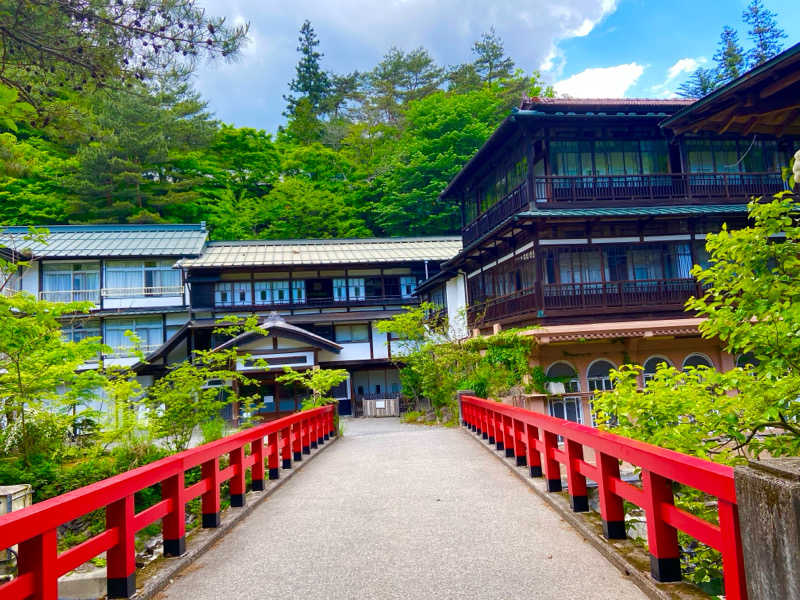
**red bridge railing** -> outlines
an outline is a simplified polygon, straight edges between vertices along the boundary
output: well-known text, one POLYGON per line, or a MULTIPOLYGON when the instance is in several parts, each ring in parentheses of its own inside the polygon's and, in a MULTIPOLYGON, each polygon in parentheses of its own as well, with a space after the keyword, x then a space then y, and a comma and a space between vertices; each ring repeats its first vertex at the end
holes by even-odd
POLYGON ((462 423, 511 457, 516 457, 517 466, 529 465, 531 477, 545 477, 548 492, 562 492, 561 464, 565 467, 567 485, 572 511, 588 512, 587 478, 596 482, 604 536, 608 539, 626 538, 624 499, 638 506, 645 511, 652 577, 660 582, 679 581, 681 576, 678 530, 721 552, 726 596, 727 600, 746 600, 747 596, 734 479, 732 468, 543 414, 470 396, 461 396, 462 423), (676 507, 673 498, 673 482, 683 484, 717 498, 719 525, 711 523, 676 507), (631 484, 620 478, 620 460, 641 468, 641 488, 631 484), (594 465, 584 459, 584 448, 593 449, 595 457, 594 465), (559 446, 559 436, 563 437, 563 445, 559 446))
POLYGON ((185 552, 185 517, 186 503, 201 496, 202 527, 212 528, 220 525, 220 490, 222 482, 229 481, 230 501, 232 507, 245 506, 245 473, 250 469, 252 490, 265 490, 265 475, 270 479, 278 479, 280 463, 285 469, 335 434, 333 412, 335 407, 331 405, 291 415, 185 451, 0 517, 0 548, 8 548, 18 543, 18 577, 0 587, 0 598, 7 600, 34 598, 38 600, 56 600, 58 596, 58 577, 107 550, 107 595, 112 598, 130 597, 136 591, 134 535, 140 530, 158 520, 162 520, 163 548, 165 556, 179 556, 185 552), (106 512, 106 530, 67 551, 59 553, 57 545, 57 527, 103 507, 106 512), (134 508, 134 494, 156 484, 161 484, 162 500, 137 514, 134 508), (201 479, 189 487, 185 486, 184 478, 186 470, 201 466, 201 479), (229 455, 229 466, 220 470, 220 458, 229 455))

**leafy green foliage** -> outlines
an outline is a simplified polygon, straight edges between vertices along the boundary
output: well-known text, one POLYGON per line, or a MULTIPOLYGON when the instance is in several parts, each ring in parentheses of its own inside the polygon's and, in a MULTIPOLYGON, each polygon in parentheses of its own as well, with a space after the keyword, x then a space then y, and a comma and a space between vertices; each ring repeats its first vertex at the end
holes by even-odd
POLYGON ((328 404, 335 403, 335 400, 326 396, 334 387, 347 380, 348 372, 344 369, 310 369, 303 371, 296 371, 290 367, 284 367, 284 374, 275 378, 277 382, 287 384, 297 383, 311 391, 311 395, 303 404, 303 410, 307 410, 328 404))

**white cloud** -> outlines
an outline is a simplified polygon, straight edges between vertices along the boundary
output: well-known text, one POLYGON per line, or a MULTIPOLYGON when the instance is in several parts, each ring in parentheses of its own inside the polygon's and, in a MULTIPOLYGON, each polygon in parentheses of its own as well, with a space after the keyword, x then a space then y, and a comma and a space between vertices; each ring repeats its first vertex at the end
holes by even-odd
POLYGON ((635 62, 610 67, 590 68, 555 83, 553 87, 558 94, 579 98, 618 98, 623 97, 628 89, 635 84, 644 71, 645 67, 635 62))
POLYGON ((618 0, 354 0, 287 2, 283 0, 200 0, 209 14, 225 16, 231 21, 247 20, 251 25, 252 45, 232 64, 203 65, 198 71, 197 86, 219 118, 228 122, 275 130, 285 103, 281 97, 294 74, 298 31, 304 19, 310 19, 319 37, 323 68, 336 72, 371 69, 392 45, 407 50, 424 45, 439 64, 452 65, 472 60, 471 46, 492 25, 504 41, 507 54, 514 58, 518 67, 529 73, 537 69, 557 74, 565 61, 558 45, 563 40, 587 35, 606 17, 616 10, 618 0))

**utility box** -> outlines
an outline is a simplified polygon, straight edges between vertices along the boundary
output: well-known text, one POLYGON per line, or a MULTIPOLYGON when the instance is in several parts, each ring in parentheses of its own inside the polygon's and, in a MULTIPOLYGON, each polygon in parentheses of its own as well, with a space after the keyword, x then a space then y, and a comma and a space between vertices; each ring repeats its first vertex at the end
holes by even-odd
MULTIPOLYGON (((32 488, 30 484, 18 484, 20 485, 0 486, 0 515, 15 511, 31 505, 32 503, 32 488)), ((12 557, 6 548, 0 548, 0 562, 11 560, 12 557)), ((16 546, 10 549, 16 551, 16 546)))

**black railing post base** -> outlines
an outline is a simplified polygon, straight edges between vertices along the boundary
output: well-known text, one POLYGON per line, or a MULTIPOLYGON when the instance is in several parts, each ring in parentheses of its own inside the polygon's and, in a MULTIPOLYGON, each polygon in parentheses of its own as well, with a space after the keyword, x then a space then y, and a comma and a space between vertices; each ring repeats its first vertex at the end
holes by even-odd
POLYGON ((659 558, 650 555, 651 575, 657 582, 672 582, 681 581, 680 557, 670 558, 659 558))

